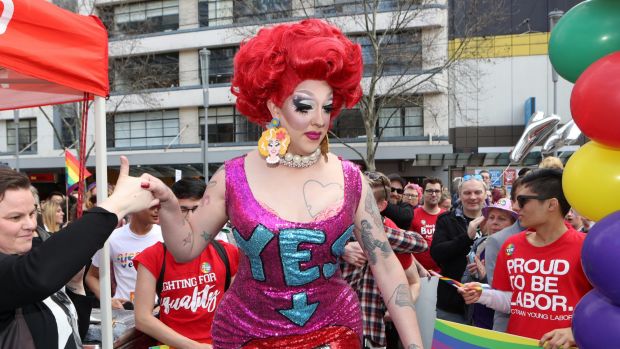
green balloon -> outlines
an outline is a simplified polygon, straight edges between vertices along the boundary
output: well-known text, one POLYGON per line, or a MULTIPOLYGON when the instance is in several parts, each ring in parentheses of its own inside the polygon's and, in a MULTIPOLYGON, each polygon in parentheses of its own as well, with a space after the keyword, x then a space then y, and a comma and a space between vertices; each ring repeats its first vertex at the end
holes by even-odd
POLYGON ((589 0, 576 5, 563 16, 551 32, 549 44, 549 56, 554 69, 565 79, 574 83, 587 67, 600 58, 610 53, 620 50, 620 0, 589 0))

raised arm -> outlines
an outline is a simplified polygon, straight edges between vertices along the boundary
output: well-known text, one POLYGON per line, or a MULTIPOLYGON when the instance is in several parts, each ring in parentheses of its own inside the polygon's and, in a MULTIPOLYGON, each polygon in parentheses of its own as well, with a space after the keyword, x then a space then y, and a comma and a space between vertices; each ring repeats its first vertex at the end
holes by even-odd
POLYGON ((148 189, 160 200, 161 207, 159 211, 160 223, 165 243, 168 249, 178 262, 188 262, 198 256, 217 234, 224 225, 228 219, 225 204, 225 173, 223 165, 213 176, 207 184, 205 192, 195 213, 190 216, 189 220, 185 220, 182 214, 177 200, 169 187, 157 178, 150 176, 148 189))
POLYGON ((405 274, 387 240, 382 221, 371 190, 367 183, 363 180, 361 199, 357 209, 355 221, 356 227, 355 233, 357 239, 361 244, 368 258, 368 262, 389 312, 398 330, 401 340, 407 349, 423 348, 415 308, 405 274))
POLYGON ((101 248, 118 223, 118 219, 124 215, 144 209, 156 203, 151 194, 141 188, 142 179, 128 176, 128 163, 126 157, 121 157, 121 169, 115 192, 98 207, 91 209, 82 217, 53 235, 40 246, 23 255, 4 255, 0 260, 0 278, 4 284, 11 287, 0 287, 0 311, 14 309, 23 305, 42 300, 57 291, 69 281, 90 259, 95 252, 101 248))

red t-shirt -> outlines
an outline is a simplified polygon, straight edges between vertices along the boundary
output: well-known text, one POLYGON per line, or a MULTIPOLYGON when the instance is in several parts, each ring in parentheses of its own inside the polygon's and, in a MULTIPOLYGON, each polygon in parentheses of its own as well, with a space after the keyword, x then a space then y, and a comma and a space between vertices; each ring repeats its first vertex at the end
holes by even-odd
MULTIPOLYGON (((214 247, 210 244, 198 257, 187 263, 177 263, 170 252, 166 251, 166 265, 160 303, 160 320, 165 324, 180 334, 198 342, 212 344, 211 328, 215 310, 224 295, 226 272, 225 266, 214 247)), ((133 260, 136 270, 141 263, 158 280, 163 262, 163 244, 159 242, 146 249, 133 260)), ((227 253, 230 265, 231 277, 235 275, 238 269, 239 253, 235 246, 218 240, 224 247, 227 253)))
MULTIPOLYGON (((413 257, 411 253, 395 253, 396 256, 404 270, 406 270, 412 265, 413 261, 413 257)), ((400 228, 390 219, 386 217, 384 217, 384 226, 394 229, 396 229, 400 230, 400 228)))
POLYGON ((581 265, 581 249, 586 235, 571 228, 557 240, 549 245, 542 247, 536 247, 529 243, 526 238, 531 232, 525 231, 511 237, 505 241, 498 254, 494 275, 493 288, 504 291, 512 291, 511 310, 507 332, 512 334, 539 339, 546 333, 552 330, 571 326, 574 308, 578 302, 592 287, 586 278, 581 265))
MULTIPOLYGON (((427 241, 429 247, 431 246, 435 229, 436 222, 439 215, 445 211, 440 209, 440 212, 434 215, 426 212, 421 205, 414 210, 414 217, 410 226, 410 230, 417 232, 427 241)), ((440 273, 441 271, 440 267, 435 263, 430 254, 430 247, 427 251, 416 254, 416 258, 422 265, 425 269, 434 271, 440 273)))

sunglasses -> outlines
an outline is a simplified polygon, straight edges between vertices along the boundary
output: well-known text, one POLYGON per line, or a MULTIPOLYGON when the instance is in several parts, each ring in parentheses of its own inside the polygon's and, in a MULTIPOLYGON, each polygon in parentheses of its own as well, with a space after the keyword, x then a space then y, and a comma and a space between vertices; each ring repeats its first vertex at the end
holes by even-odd
POLYGON ((404 193, 404 189, 400 188, 397 188, 391 187, 391 192, 395 192, 399 194, 403 194, 404 193))
POLYGON ((543 201, 551 198, 541 196, 529 195, 518 195, 516 198, 517 201, 519 205, 519 207, 523 207, 525 205, 531 200, 536 200, 543 201))
POLYGON ((466 181, 474 179, 482 181, 483 179, 483 177, 481 175, 477 174, 473 175, 467 175, 463 176, 463 181, 466 181))

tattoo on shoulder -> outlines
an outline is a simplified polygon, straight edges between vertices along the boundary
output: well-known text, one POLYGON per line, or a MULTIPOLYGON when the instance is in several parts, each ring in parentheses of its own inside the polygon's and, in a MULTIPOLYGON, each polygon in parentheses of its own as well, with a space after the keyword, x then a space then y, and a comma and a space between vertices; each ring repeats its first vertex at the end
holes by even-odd
POLYGON ((409 349, 422 349, 419 345, 415 344, 411 344, 406 348, 409 349))
POLYGON ((373 194, 373 191, 371 187, 369 187, 366 195, 365 202, 365 211, 373 218, 375 225, 379 227, 383 225, 380 214, 377 207, 375 198, 373 194))
POLYGON ((393 299, 395 304, 400 307, 411 307, 415 312, 415 306, 411 294, 410 290, 408 286, 404 284, 401 284, 397 286, 389 300, 388 303, 393 299))
POLYGON ((387 258, 391 252, 391 248, 387 240, 381 241, 375 238, 372 234, 372 226, 370 222, 365 219, 361 221, 361 238, 364 250, 365 250, 368 256, 369 262, 371 265, 375 265, 377 261, 377 255, 375 251, 378 248, 381 252, 382 258, 387 258))

